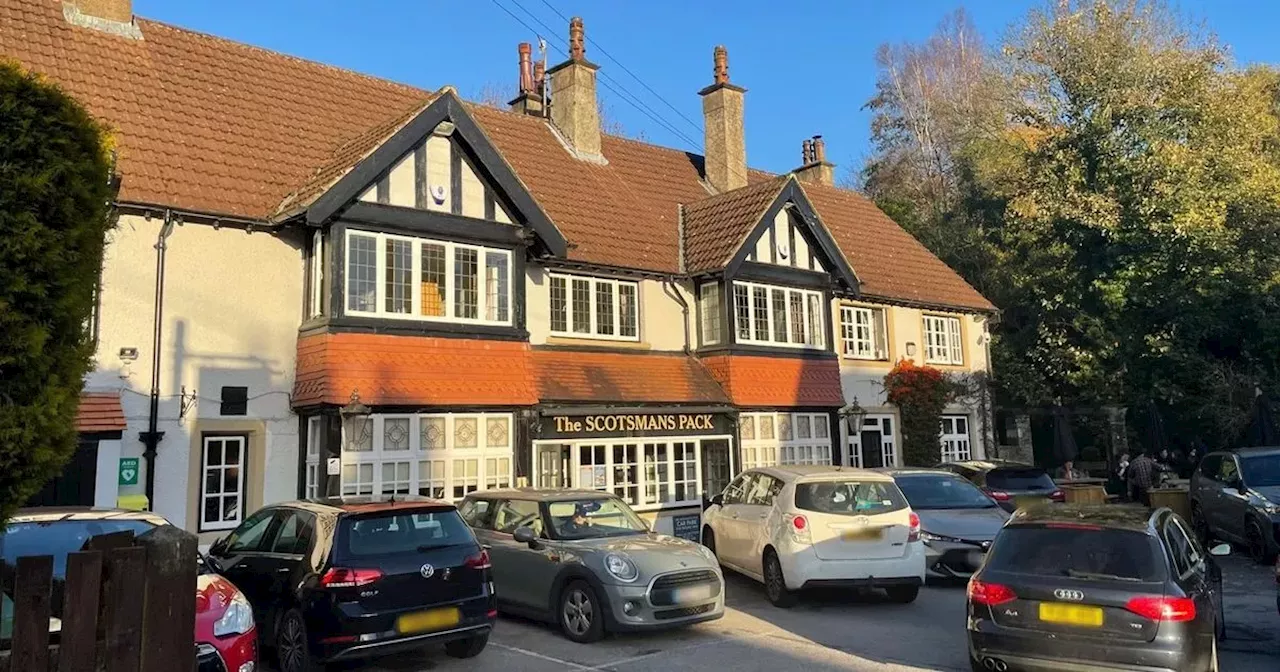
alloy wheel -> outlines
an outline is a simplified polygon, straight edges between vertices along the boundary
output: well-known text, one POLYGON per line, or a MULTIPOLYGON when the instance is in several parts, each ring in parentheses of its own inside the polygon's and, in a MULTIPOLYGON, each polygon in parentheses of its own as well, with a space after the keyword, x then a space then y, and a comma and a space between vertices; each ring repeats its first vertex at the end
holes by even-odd
POLYGON ((767 561, 765 567, 766 590, 770 599, 775 601, 779 599, 785 590, 784 581, 779 563, 776 559, 770 556, 767 561))
POLYGON ((1261 532, 1256 523, 1250 523, 1247 536, 1248 547, 1251 559, 1258 563, 1263 563, 1266 558, 1266 545, 1261 532))
POLYGON ((278 655, 281 668, 286 672, 302 672, 305 653, 305 635, 301 625, 296 617, 291 616, 285 618, 278 644, 278 655))
POLYGON ((594 608, 590 597, 585 594, 579 589, 572 589, 566 597, 563 608, 562 617, 567 629, 576 636, 582 636, 591 628, 594 608))

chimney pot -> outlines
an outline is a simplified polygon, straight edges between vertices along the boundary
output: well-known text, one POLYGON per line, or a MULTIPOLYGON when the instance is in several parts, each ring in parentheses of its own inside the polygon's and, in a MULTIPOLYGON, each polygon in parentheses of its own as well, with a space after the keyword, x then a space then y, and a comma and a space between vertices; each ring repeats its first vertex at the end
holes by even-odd
POLYGON ((801 167, 793 171, 797 179, 804 183, 834 186, 834 172, 835 166, 826 160, 825 143, 821 135, 815 135, 810 139, 803 140, 804 155, 801 167))
POLYGON ((812 144, 813 152, 812 157, 814 162, 826 162, 825 145, 821 135, 815 135, 812 139, 812 144))
POLYGON ((570 36, 569 40, 570 50, 570 59, 576 61, 585 61, 585 46, 584 42, 585 38, 584 23, 582 18, 575 16, 570 21, 570 36))
POLYGON ((523 42, 518 45, 519 62, 519 93, 524 94, 533 91, 533 77, 531 65, 531 53, 532 47, 530 43, 523 42))
POLYGON ((714 50, 714 70, 713 75, 715 84, 726 84, 729 80, 727 48, 723 45, 717 45, 714 50))
POLYGON ((807 165, 813 161, 813 154, 812 141, 809 139, 805 139, 802 143, 802 166, 807 165))
POLYGON ((534 66, 534 74, 533 76, 536 94, 542 95, 545 88, 545 76, 546 66, 543 61, 539 61, 534 66))

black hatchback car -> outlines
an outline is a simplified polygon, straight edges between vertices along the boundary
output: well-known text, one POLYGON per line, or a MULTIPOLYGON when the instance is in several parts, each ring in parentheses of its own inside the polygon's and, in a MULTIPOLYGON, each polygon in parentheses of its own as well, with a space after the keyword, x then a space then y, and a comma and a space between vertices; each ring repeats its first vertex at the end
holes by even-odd
POLYGON ((1216 644, 1222 633, 1221 573, 1212 555, 1226 555, 1231 548, 1224 544, 1205 552, 1183 519, 1167 508, 1150 512, 1140 507, 1063 505, 1032 507, 1018 511, 1001 531, 980 570, 969 580, 967 622, 970 659, 973 670, 1125 670, 1198 672, 1218 670, 1216 644))
POLYGON ((939 464, 936 468, 953 472, 971 481, 989 495, 1002 508, 1009 512, 1016 510, 1019 498, 1042 498, 1057 502, 1064 501, 1064 494, 1057 486, 1046 470, 1031 465, 1003 460, 969 460, 939 464))
POLYGON ((274 647, 281 672, 309 672, 328 662, 377 656, 440 642, 448 655, 465 659, 479 654, 485 647, 497 613, 488 555, 452 504, 428 499, 407 498, 388 501, 361 499, 286 502, 262 508, 210 548, 208 561, 250 598, 263 642, 274 647))

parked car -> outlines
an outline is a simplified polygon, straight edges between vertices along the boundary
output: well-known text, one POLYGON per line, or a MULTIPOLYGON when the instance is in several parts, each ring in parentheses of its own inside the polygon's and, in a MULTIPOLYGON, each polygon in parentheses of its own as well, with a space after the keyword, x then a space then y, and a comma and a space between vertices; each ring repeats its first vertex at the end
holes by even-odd
POLYGON ((723 578, 712 554, 697 543, 654 532, 625 502, 609 493, 587 490, 501 489, 469 494, 460 506, 461 514, 491 551, 499 604, 503 611, 557 623, 567 639, 584 643, 600 640, 605 633, 665 629, 721 618, 724 611, 723 578))
POLYGON ((286 502, 261 508, 209 549, 208 561, 247 594, 265 641, 272 643, 281 672, 310 672, 329 662, 373 657, 442 642, 447 655, 459 658, 475 657, 484 649, 497 614, 491 581, 489 555, 450 503, 413 497, 392 500, 360 499, 286 502))
POLYGON ((1055 502, 1062 502, 1066 498, 1045 469, 1022 463, 1002 460, 971 460, 939 464, 937 468, 953 472, 969 480, 984 491, 1009 513, 1017 508, 1018 497, 1043 497, 1055 502))
POLYGON ((1222 575, 1213 557, 1231 552, 1225 543, 1206 552, 1184 520, 1170 510, 1098 505, 1031 506, 1014 514, 995 541, 982 567, 970 580, 967 593, 967 630, 972 670, 1073 669, 1132 669, 1196 672, 1218 670, 1216 643, 1223 631, 1222 575))
POLYGON ((722 565, 763 583, 769 600, 778 607, 792 607, 800 590, 825 587, 882 588, 893 602, 906 603, 914 601, 926 575, 926 555, 920 540, 920 520, 889 475, 861 469, 826 466, 782 466, 745 470, 720 494, 715 496, 704 515, 703 543, 715 552, 722 565))
POLYGON ((1253 559, 1260 564, 1269 564, 1280 552, 1280 539, 1277 535, 1280 530, 1280 448, 1246 448, 1231 452, 1214 452, 1206 455, 1192 476, 1190 486, 1192 522, 1201 540, 1219 539, 1244 545, 1253 559))
MULTIPOLYGON (((22 508, 9 520, 0 539, 0 578, 13 571, 17 558, 27 556, 50 555, 54 560, 54 586, 51 604, 50 631, 56 634, 60 630, 63 601, 60 591, 66 572, 68 554, 84 549, 107 535, 117 536, 113 543, 128 544, 131 538, 143 536, 155 528, 170 525, 162 516, 147 512, 79 507, 22 508)), ((255 672, 257 661, 257 633, 247 599, 232 583, 212 571, 198 557, 193 559, 199 563, 196 590, 196 619, 195 628, 198 668, 199 672, 255 672)), ((14 611, 11 596, 6 591, 0 598, 0 648, 8 648, 14 611)), ((8 589, 10 582, 0 581, 8 589)))
POLYGON ((1009 516, 993 499, 969 481, 953 473, 940 470, 912 469, 890 469, 884 471, 890 474, 921 522, 920 537, 925 547, 928 576, 938 578, 968 578, 977 568, 1009 516))

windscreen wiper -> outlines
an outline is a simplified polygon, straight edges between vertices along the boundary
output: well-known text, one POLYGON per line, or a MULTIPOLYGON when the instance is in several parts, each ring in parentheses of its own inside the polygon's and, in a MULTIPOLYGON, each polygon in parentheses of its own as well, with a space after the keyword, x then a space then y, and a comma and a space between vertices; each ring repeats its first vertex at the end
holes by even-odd
POLYGON ((1070 569, 1066 569, 1063 573, 1068 576, 1075 578, 1093 579, 1114 580, 1134 582, 1141 582, 1141 579, 1136 577, 1127 577, 1106 573, 1088 572, 1080 570, 1070 569))

